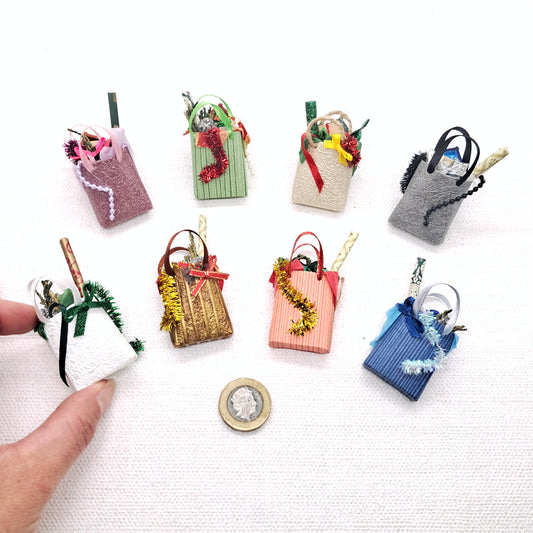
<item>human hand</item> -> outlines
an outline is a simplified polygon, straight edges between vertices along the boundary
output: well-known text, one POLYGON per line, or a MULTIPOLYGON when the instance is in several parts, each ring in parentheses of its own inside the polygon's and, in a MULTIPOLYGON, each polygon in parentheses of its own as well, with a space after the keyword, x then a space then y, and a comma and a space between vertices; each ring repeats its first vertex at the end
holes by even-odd
MULTIPOLYGON (((36 530, 43 509, 56 487, 70 467, 90 442, 100 419, 112 400, 116 383, 112 380, 104 380, 72 394, 63 401, 44 423, 28 436, 17 442, 0 446, 0 532, 27 532, 36 530)), ((36 326, 38 321, 32 306, 0 299, 0 335, 19 334, 30 331, 36 326)))

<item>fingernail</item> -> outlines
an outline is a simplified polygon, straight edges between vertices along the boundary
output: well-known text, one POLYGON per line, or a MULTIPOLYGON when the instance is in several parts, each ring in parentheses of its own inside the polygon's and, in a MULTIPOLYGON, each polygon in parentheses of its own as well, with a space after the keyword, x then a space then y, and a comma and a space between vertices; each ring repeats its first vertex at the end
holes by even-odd
POLYGON ((114 395, 116 384, 115 380, 109 379, 102 389, 97 395, 96 400, 100 410, 102 416, 108 408, 114 395))

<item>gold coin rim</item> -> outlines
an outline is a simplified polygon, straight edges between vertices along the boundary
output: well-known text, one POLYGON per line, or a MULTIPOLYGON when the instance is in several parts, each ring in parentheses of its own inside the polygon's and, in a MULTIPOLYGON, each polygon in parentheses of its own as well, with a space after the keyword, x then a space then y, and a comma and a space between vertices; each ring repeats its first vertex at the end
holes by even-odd
POLYGON ((222 391, 219 400, 219 411, 222 418, 227 425, 233 429, 244 432, 248 431, 252 431, 262 426, 269 417, 271 409, 271 398, 269 392, 261 383, 254 379, 250 378, 239 378, 227 384, 222 391), (234 390, 243 386, 249 386, 255 389, 261 395, 263 403, 261 411, 257 417, 251 421, 240 421, 234 418, 228 409, 227 404, 229 397, 234 390))

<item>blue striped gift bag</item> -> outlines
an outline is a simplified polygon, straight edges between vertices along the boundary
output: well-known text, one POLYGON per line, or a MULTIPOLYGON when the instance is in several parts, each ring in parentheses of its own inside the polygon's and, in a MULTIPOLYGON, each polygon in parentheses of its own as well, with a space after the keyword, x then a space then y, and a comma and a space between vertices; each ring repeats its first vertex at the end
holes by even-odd
MULTIPOLYGON (((453 330, 459 309, 459 296, 453 288, 457 298, 456 306, 449 315, 446 325, 437 320, 438 311, 421 309, 427 295, 435 285, 431 285, 421 292, 417 299, 409 298, 402 304, 398 304, 387 313, 387 319, 381 333, 372 343, 372 351, 363 363, 364 368, 368 369, 411 400, 418 400, 434 371, 441 368, 445 362, 448 354, 457 344, 458 338, 453 330)), ((449 303, 442 295, 433 294, 445 302, 448 310, 450 308, 449 303)))

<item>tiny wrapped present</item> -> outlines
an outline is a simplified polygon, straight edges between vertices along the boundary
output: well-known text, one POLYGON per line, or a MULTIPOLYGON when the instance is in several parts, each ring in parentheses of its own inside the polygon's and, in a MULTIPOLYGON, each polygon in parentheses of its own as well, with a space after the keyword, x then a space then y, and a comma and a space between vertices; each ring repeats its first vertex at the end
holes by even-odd
POLYGON ((432 375, 446 363, 449 352, 457 346, 458 338, 454 330, 465 328, 455 326, 460 306, 459 293, 449 284, 437 283, 424 287, 417 297, 410 296, 402 303, 397 304, 387 312, 387 318, 380 334, 371 344, 372 350, 363 364, 364 368, 368 369, 410 399, 414 401, 418 400, 432 375), (446 297, 432 290, 438 285, 446 285, 456 297, 455 305, 452 307, 446 297), (445 304, 445 311, 439 312, 427 307, 426 299, 431 295, 445 304))
POLYGON ((458 211, 462 201, 484 186, 485 180, 483 173, 509 153, 504 147, 478 165, 479 146, 463 127, 454 127, 444 132, 432 153, 420 153, 414 155, 401 181, 401 188, 403 196, 390 216, 389 223, 430 243, 437 245, 444 241, 446 234, 458 211), (465 146, 462 155, 458 147, 450 147, 450 142, 463 137, 465 146), (471 157, 473 145, 476 149, 475 157, 471 157), (479 184, 472 186, 475 178, 479 178, 479 184))
POLYGON ((164 306, 164 311, 159 329, 169 331, 172 343, 177 347, 183 347, 204 342, 227 338, 232 335, 233 330, 229 315, 221 292, 224 282, 229 275, 219 271, 216 256, 210 255, 204 240, 197 232, 185 229, 176 233, 171 237, 165 253, 159 262, 157 284, 164 306), (172 247, 173 242, 178 235, 189 232, 190 242, 189 248, 181 247, 172 247), (181 262, 171 262, 170 256, 179 250, 189 253, 181 262), (199 253, 192 235, 197 236, 202 247, 199 253))
POLYGON ((352 124, 348 116, 340 111, 332 111, 325 116, 316 117, 316 102, 307 102, 306 106, 308 126, 306 132, 302 135, 299 159, 293 186, 292 197, 293 203, 305 205, 339 212, 344 210, 352 177, 361 158, 361 137, 362 129, 367 125, 368 120, 357 130, 352 132, 352 124))
POLYGON ((296 239, 289 259, 280 258, 275 262, 270 281, 275 289, 273 309, 269 338, 269 345, 274 348, 283 348, 313 352, 322 354, 329 353, 331 346, 334 318, 340 287, 338 271, 357 237, 357 234, 351 233, 333 266, 329 271, 324 268, 324 256, 322 246, 317 236, 311 232, 303 232, 296 239), (306 245, 316 253, 316 261, 312 261, 309 257, 299 254, 295 258, 295 252, 306 245), (297 244, 303 236, 310 236, 317 240, 317 246, 306 242, 297 244))
POLYGON ((78 131, 73 128, 69 129, 71 136, 64 146, 67 157, 72 161, 75 175, 83 186, 99 223, 104 228, 110 228, 153 209, 151 201, 142 182, 132 157, 132 150, 125 136, 123 128, 115 128, 109 129, 91 126, 78 128, 78 131))
POLYGON ((136 360, 138 352, 143 349, 143 343, 137 339, 129 342, 123 334, 123 322, 117 306, 109 292, 96 281, 84 282, 78 268, 68 241, 62 239, 61 243, 77 288, 71 283, 61 280, 51 280, 48 276, 37 278, 31 282, 30 287, 37 315, 40 321, 36 331, 46 340, 51 351, 58 359, 60 376, 65 384, 79 390, 105 378, 109 377, 136 360))
POLYGON ((247 195, 246 171, 245 166, 246 148, 250 141, 249 136, 241 121, 234 117, 228 104, 217 96, 208 94, 204 95, 194 104, 189 93, 184 93, 187 109, 185 113, 189 123, 188 134, 190 132, 194 182, 194 191, 196 199, 215 199, 243 197, 247 195), (218 105, 202 98, 213 97, 219 100, 218 105))

